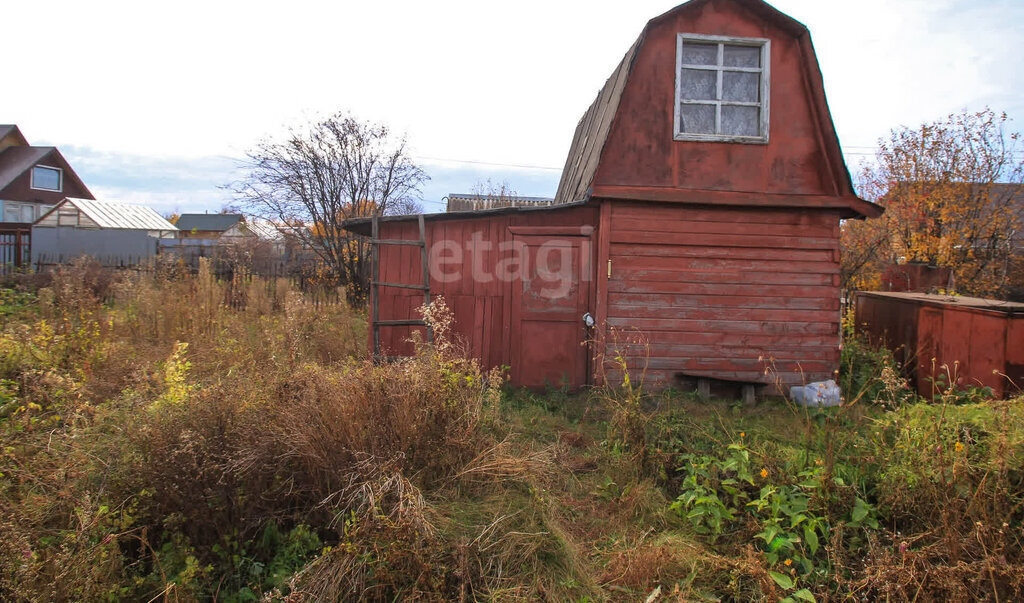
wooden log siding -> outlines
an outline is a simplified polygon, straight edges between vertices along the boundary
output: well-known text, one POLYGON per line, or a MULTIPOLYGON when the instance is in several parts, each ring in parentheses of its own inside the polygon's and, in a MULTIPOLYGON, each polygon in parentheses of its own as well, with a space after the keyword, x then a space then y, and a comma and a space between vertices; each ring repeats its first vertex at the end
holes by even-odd
POLYGON ((706 208, 661 204, 610 202, 609 228, 611 272, 607 287, 607 324, 620 329, 639 329, 649 342, 645 353, 636 348, 630 363, 635 369, 647 364, 647 380, 652 384, 670 384, 678 373, 700 374, 738 380, 769 382, 774 378, 764 374, 771 357, 777 376, 787 385, 829 378, 839 362, 839 280, 838 213, 818 210, 706 208))

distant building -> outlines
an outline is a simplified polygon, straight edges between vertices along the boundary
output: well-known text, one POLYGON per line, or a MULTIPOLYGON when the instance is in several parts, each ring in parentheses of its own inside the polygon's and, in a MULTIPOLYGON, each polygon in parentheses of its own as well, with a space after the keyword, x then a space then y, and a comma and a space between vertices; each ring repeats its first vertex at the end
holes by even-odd
POLYGON ((181 239, 217 239, 244 219, 243 214, 213 213, 185 213, 180 215, 176 225, 181 239))
POLYGON ((66 197, 94 199, 92 194, 70 166, 56 147, 30 145, 17 125, 0 125, 0 222, 30 224, 46 213, 66 197))
POLYGON ((236 223, 221 235, 222 242, 253 240, 275 243, 282 243, 285 237, 278 226, 272 221, 262 218, 250 216, 236 223))
POLYGON ((471 211, 510 207, 534 207, 549 206, 554 203, 554 198, 510 195, 489 195, 452 193, 447 196, 447 212, 471 211))
POLYGON ((157 254, 161 241, 174 239, 178 229, 150 207, 90 199, 64 198, 32 225, 32 260, 61 263, 82 255, 90 255, 105 264, 133 263, 157 254))

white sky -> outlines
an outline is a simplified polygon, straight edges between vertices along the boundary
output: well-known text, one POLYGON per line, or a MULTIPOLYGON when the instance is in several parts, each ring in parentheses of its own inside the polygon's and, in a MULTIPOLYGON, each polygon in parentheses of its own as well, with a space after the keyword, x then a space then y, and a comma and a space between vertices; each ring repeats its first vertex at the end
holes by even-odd
MULTIPOLYGON (((17 123, 32 143, 58 145, 95 194, 146 201, 161 208, 217 209, 226 195, 215 187, 231 179, 230 161, 261 137, 282 132, 286 125, 318 113, 349 110, 357 117, 381 121, 408 135, 412 150, 434 178, 424 197, 435 202, 444 192, 466 191, 477 178, 507 180, 521 194, 553 195, 559 172, 436 161, 442 159, 561 168, 577 121, 647 20, 678 4, 673 0, 465 2, 314 2, 299 0, 264 2, 146 2, 2 0, 7 91, 0 98, 0 123, 17 123)), ((893 126, 913 126, 963 108, 980 109, 987 105, 1024 121, 1024 65, 1020 60, 1024 37, 1024 0, 777 0, 772 4, 810 27, 824 76, 833 117, 852 168, 893 126)))

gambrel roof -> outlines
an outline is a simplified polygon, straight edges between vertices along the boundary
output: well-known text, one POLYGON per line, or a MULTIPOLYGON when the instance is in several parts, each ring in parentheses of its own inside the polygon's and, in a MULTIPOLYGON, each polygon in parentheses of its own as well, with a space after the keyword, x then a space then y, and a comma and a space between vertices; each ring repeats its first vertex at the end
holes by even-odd
POLYGON ((762 0, 691 0, 649 21, 637 39, 621 60, 577 125, 556 194, 555 204, 590 199, 608 138, 617 120, 621 119, 620 104, 632 74, 635 62, 653 30, 667 21, 689 13, 696 14, 714 4, 732 4, 756 18, 777 28, 797 41, 801 55, 804 85, 811 99, 814 124, 829 182, 833 189, 829 195, 838 199, 832 206, 843 207, 848 217, 880 216, 881 208, 856 196, 841 150, 825 97, 822 77, 807 28, 803 24, 780 12, 762 0))

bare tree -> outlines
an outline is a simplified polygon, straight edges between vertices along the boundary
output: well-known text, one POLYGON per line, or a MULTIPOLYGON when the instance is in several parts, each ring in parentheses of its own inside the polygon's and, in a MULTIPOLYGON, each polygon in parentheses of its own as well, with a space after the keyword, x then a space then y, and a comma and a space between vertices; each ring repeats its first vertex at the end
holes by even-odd
POLYGON ((409 158, 404 137, 394 137, 383 124, 360 121, 343 112, 290 129, 284 140, 266 139, 247 152, 243 178, 229 186, 238 202, 251 213, 287 227, 287 234, 310 250, 347 286, 350 299, 361 303, 367 295, 369 241, 345 230, 341 224, 348 218, 419 212, 419 187, 429 177, 409 158))
POLYGON ((511 201, 519 196, 516 190, 505 180, 500 182, 495 182, 489 178, 486 181, 482 180, 478 180, 471 189, 471 193, 480 197, 500 201, 511 201))

